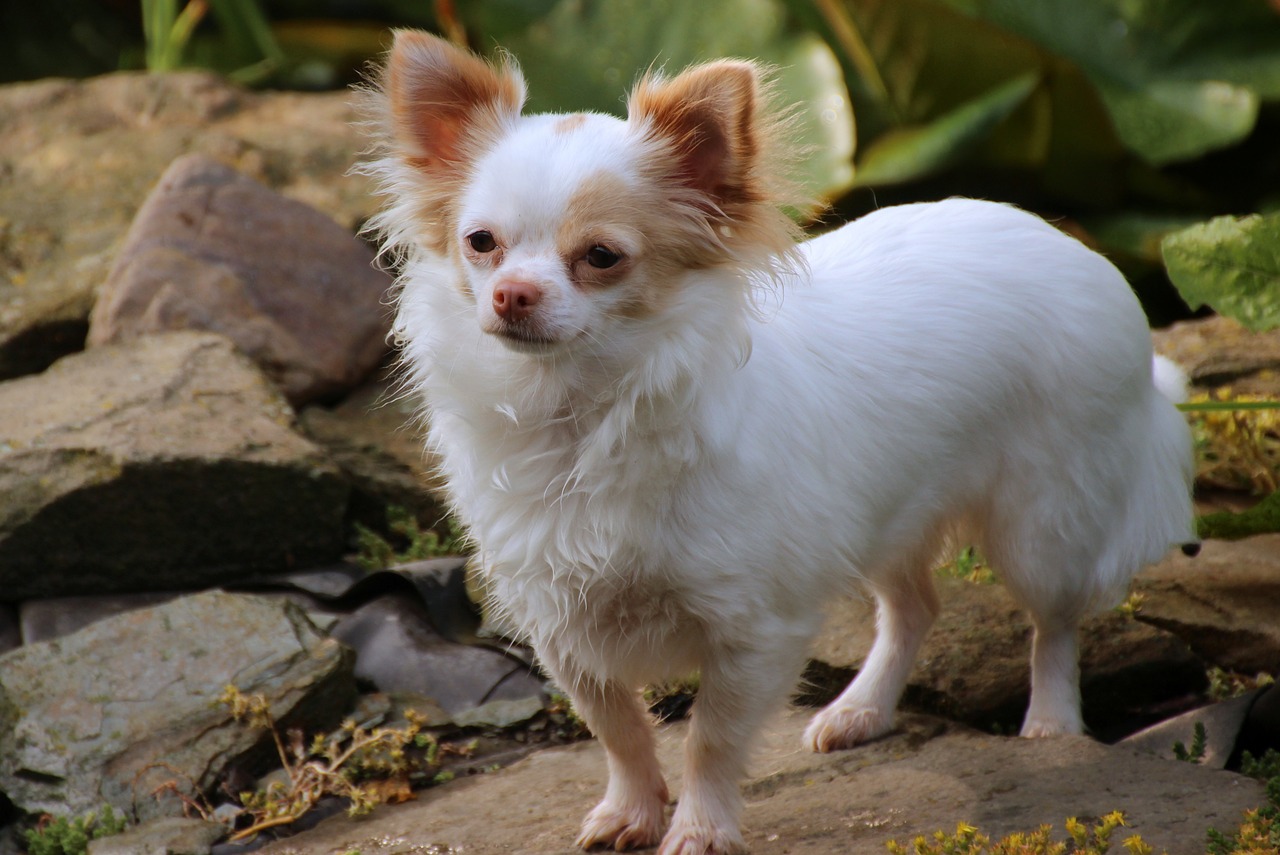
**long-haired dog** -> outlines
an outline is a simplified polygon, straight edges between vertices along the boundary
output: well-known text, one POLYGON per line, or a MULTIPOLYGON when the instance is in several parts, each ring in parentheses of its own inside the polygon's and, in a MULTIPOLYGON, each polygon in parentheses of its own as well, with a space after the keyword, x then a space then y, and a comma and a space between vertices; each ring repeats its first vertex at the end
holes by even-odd
POLYGON ((804 739, 817 752, 848 748, 887 732, 918 647, 940 606, 930 578, 936 551, 950 537, 976 544, 1033 620, 1032 685, 1024 736, 1081 732, 1076 633, 1081 617, 1120 599, 1135 571, 1193 538, 1190 432, 1174 404, 1177 369, 1154 360, 1144 314, 1123 278, 1109 262, 1034 216, 1005 205, 958 199, 888 208, 805 243, 783 211, 779 125, 753 63, 718 60, 669 78, 652 72, 631 91, 626 120, 595 114, 522 116, 525 84, 513 62, 494 65, 427 34, 401 31, 376 89, 383 152, 370 166, 390 201, 374 223, 403 264, 395 327, 410 388, 421 396, 454 510, 475 539, 495 604, 520 629, 606 749, 610 783, 577 840, 581 846, 660 847, 663 855, 733 852, 742 846, 740 785, 752 736, 793 686, 828 600, 860 586, 875 594, 879 635, 857 679, 810 724, 804 739), (698 669, 701 681, 686 747, 683 789, 664 837, 667 793, 640 687, 698 669))

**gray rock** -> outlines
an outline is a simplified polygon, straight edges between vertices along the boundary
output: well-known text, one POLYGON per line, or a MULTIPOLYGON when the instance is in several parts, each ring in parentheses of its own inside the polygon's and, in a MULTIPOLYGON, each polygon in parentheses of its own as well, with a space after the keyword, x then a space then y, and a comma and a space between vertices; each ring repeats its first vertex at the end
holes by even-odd
POLYGON ((88 855, 208 855, 214 845, 228 830, 219 823, 183 817, 164 817, 133 827, 122 833, 90 842, 88 846, 88 855))
POLYGON ((249 93, 208 72, 163 74, 120 73, 82 81, 49 80, 0 86, 0 227, 0 380, 35 372, 82 345, 95 290, 105 281, 116 250, 141 202, 166 167, 180 154, 196 151, 211 155, 289 196, 327 213, 349 232, 366 219, 376 205, 365 177, 346 173, 364 143, 351 122, 356 118, 347 93, 249 93))
MULTIPOLYGON (((747 802, 743 820, 747 845, 752 855, 884 855, 886 840, 910 843, 915 836, 954 831, 958 822, 972 823, 994 837, 1051 824, 1061 840, 1064 820, 1072 815, 1088 821, 1117 809, 1125 813, 1127 828, 1117 831, 1112 850, 1123 851, 1122 840, 1135 833, 1170 855, 1203 855, 1206 828, 1235 829, 1244 810, 1265 803, 1260 783, 1229 772, 1169 761, 1074 736, 1035 740, 986 735, 925 717, 907 716, 898 731, 886 738, 849 751, 820 755, 799 749, 807 716, 793 711, 770 721, 744 789, 747 802)), ((314 829, 259 850, 265 855, 323 855, 349 851, 378 852, 391 840, 395 851, 464 851, 471 855, 570 852, 582 818, 604 792, 606 761, 595 741, 542 751, 506 769, 461 780, 433 792, 432 797, 379 811, 361 822, 335 816, 314 829)), ((660 727, 659 754, 674 796, 679 795, 686 723, 660 727)))
MULTIPOLYGON (((909 680, 906 703, 983 727, 1016 728, 1020 723, 1029 697, 1030 622, 1001 586, 940 577, 937 581, 943 611, 926 639, 909 680)), ((1136 707, 1175 698, 1200 688, 1204 682, 1203 666, 1178 636, 1111 611, 1087 619, 1081 630, 1081 678, 1086 724, 1105 731, 1136 707)), ((824 701, 840 689, 869 652, 875 631, 874 602, 854 599, 833 604, 824 630, 811 651, 810 679, 821 682, 825 674, 832 683, 814 688, 815 699, 824 701)))
POLYGON ((369 247, 319 211, 292 200, 200 153, 175 159, 139 211, 93 311, 87 341, 91 347, 157 331, 197 329, 221 333, 235 341, 282 389, 294 405, 344 394, 366 376, 386 354, 390 313, 383 299, 393 280, 373 265, 374 253, 369 247))
POLYGON ((1280 663, 1280 534, 1268 534, 1235 541, 1206 540, 1198 557, 1190 558, 1177 553, 1141 575, 1137 589, 1145 596, 1138 619, 1179 635, 1209 664, 1251 676, 1263 671, 1274 674, 1280 663))
POLYGON ((60 640, 27 646, 0 657, 0 790, 26 812, 79 813, 108 804, 145 818, 181 814, 181 806, 168 785, 189 796, 210 790, 227 768, 260 746, 265 735, 233 721, 216 698, 229 683, 248 694, 263 693, 281 727, 302 726, 311 731, 334 725, 354 695, 351 653, 337 642, 321 635, 296 605, 212 591, 108 619, 60 640))
MULTIPOLYGON (((449 642, 434 630, 426 609, 415 596, 390 593, 371 601, 341 619, 332 629, 333 636, 357 651, 356 676, 387 693, 413 693, 431 697, 461 725, 463 715, 485 703, 511 700, 525 705, 519 709, 533 711, 516 720, 524 720, 544 706, 542 682, 525 662, 490 648, 449 642)), ((491 723, 495 720, 481 715, 467 724, 491 723)), ((508 718, 514 714, 511 709, 496 710, 491 714, 508 718)))
POLYGON ((41 375, 0 383, 0 596, 9 601, 44 596, 199 587, 251 574, 336 560, 341 550, 346 487, 320 450, 293 430, 293 412, 268 381, 228 340, 211 334, 175 333, 144 338, 65 358, 41 375))

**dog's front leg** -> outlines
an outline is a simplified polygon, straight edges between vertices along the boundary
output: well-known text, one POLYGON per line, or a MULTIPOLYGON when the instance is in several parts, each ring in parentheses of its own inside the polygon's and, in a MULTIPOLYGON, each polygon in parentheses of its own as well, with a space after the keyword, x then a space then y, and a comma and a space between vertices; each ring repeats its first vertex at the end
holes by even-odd
POLYGON ((575 679, 556 673, 557 682, 570 693, 576 710, 605 748, 608 764, 609 778, 605 796, 587 817, 577 843, 584 848, 603 846, 620 850, 655 845, 661 837, 668 791, 657 760, 652 723, 638 691, 613 682, 602 682, 586 678, 575 679))
POLYGON ((720 651, 702 663, 699 688, 685 749, 686 760, 681 795, 659 855, 726 855, 746 849, 739 826, 743 803, 739 785, 745 773, 752 743, 766 715, 784 702, 787 691, 794 686, 804 647, 780 643, 774 650, 720 651))

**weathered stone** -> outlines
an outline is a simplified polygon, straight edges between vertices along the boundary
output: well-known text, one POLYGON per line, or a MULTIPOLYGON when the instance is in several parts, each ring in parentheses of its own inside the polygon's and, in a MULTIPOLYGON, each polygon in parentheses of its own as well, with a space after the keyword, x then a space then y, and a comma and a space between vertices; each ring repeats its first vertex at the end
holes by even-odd
POLYGON ((1179 364, 1187 373, 1192 383, 1201 388, 1211 388, 1229 384, 1234 393, 1280 397, 1280 330, 1254 333, 1232 319, 1220 315, 1178 323, 1153 333, 1153 341, 1157 351, 1179 364))
POLYGON ((227 828, 218 823, 183 817, 163 817, 128 829, 123 833, 89 842, 87 855, 208 855, 214 843, 227 834, 227 828))
MULTIPOLYGON (((799 748, 807 716, 793 711, 769 722, 745 786, 744 834, 752 855, 884 855, 887 840, 905 842, 969 822, 994 837, 1051 825, 1062 840, 1064 820, 1073 815, 1089 822, 1116 809, 1125 812, 1127 827, 1115 833, 1113 848, 1134 833, 1168 855, 1203 855, 1206 828, 1235 829, 1244 810, 1264 804, 1263 785, 1233 773, 1170 761, 1074 736, 1035 740, 990 736, 920 716, 906 716, 900 729, 889 737, 849 751, 817 755, 799 748)), ((603 749, 594 741, 541 751, 506 769, 457 781, 420 800, 380 810, 365 820, 332 817, 312 830, 261 849, 263 855, 328 855, 339 852, 464 851, 470 855, 570 852, 581 821, 604 792, 606 765, 603 749)), ((674 797, 679 795, 686 722, 660 728, 659 752, 674 797)))
POLYGON ((265 734, 234 721, 217 698, 228 684, 269 699, 273 715, 284 726, 329 727, 341 716, 354 695, 351 653, 337 642, 321 635, 296 605, 212 591, 108 619, 59 640, 26 646, 0 657, 0 788, 17 806, 29 812, 80 813, 107 803, 145 818, 180 814, 181 806, 167 784, 188 796, 211 789, 227 767, 260 745, 265 734))
POLYGON ((276 382, 295 405, 346 393, 365 377, 388 351, 389 311, 383 299, 393 280, 374 266, 374 253, 369 247, 320 212, 288 198, 206 156, 193 153, 174 160, 139 211, 93 311, 87 340, 91 347, 157 331, 197 329, 221 333, 235 341, 276 382))
POLYGON ((105 281, 113 257, 137 209, 164 169, 179 155, 193 151, 209 154, 291 197, 327 213, 349 232, 362 223, 377 205, 366 178, 347 173, 363 143, 352 122, 357 117, 347 93, 249 93, 208 72, 162 74, 120 73, 82 81, 49 80, 0 86, 0 236, 0 380, 41 370, 58 357, 81 347, 96 289, 105 281))
POLYGON ((268 381, 228 340, 212 334, 172 333, 106 347, 65 358, 41 375, 0 383, 0 596, 7 600, 82 593, 181 589, 218 583, 251 574, 331 561, 340 555, 346 487, 318 448, 292 430, 293 412, 268 381))
MULTIPOLYGON (((909 679, 906 703, 983 727, 1018 728, 1029 698, 1029 660, 1032 630, 1028 618, 1001 586, 946 578, 936 580, 944 608, 924 644, 909 679)), ((1179 637, 1112 611, 1089 618, 1081 628, 1081 684, 1086 724, 1107 732, 1141 706, 1172 699, 1201 688, 1204 682, 1203 666, 1179 637)), ((825 628, 812 649, 809 677, 816 682, 839 681, 839 685, 816 686, 815 699, 825 700, 849 678, 868 653, 875 634, 874 601, 849 599, 832 605, 825 628)))
POLYGON ((1239 541, 1205 541, 1200 554, 1192 559, 1177 553, 1142 574, 1137 589, 1145 596, 1138 619, 1179 635, 1209 664, 1249 675, 1264 671, 1274 674, 1280 665, 1280 534, 1260 535, 1239 541))

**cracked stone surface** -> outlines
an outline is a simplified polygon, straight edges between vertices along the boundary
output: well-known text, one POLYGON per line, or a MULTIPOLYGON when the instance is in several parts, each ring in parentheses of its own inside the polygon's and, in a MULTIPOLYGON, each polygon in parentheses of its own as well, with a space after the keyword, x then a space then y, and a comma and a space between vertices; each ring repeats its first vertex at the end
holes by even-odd
POLYGON ((355 693, 350 651, 323 635, 294 604, 213 591, 105 620, 70 636, 21 648, 0 657, 0 789, 19 807, 30 812, 81 813, 105 804, 146 817, 180 814, 174 794, 151 794, 171 781, 187 796, 210 789, 231 764, 240 763, 259 745, 264 734, 232 721, 217 697, 231 683, 247 694, 262 693, 268 698, 277 721, 306 725, 309 730, 334 724, 355 693))
POLYGON ((340 555, 347 487, 320 449, 293 430, 294 412, 271 384, 226 338, 206 333, 170 333, 99 348, 61 360, 43 374, 0 383, 0 598, 7 600, 74 594, 186 588, 223 583, 230 579, 334 560, 340 555))
MULTIPOLYGON (((1203 855, 1206 828, 1235 829, 1243 811, 1265 802, 1262 784, 1233 773, 1160 758, 1078 736, 1034 740, 993 736, 925 716, 904 716, 898 729, 887 737, 852 750, 819 755, 800 748, 808 713, 794 709, 770 720, 744 786, 746 805, 743 821, 747 845, 752 855, 883 855, 890 839, 910 845, 914 836, 954 831, 958 821, 973 824, 994 837, 1051 824, 1060 837, 1067 816, 1089 821, 1117 809, 1126 813, 1128 827, 1117 832, 1116 845, 1136 832, 1156 849, 1174 855, 1203 855)), ((420 852, 490 855, 579 852, 572 844, 582 819, 604 792, 606 762, 602 748, 594 741, 541 751, 508 768, 423 792, 415 802, 382 808, 366 820, 332 817, 309 831, 258 850, 265 855, 338 855, 355 850, 368 855, 420 852)), ((679 794, 686 723, 660 727, 659 754, 674 796, 679 794)))

